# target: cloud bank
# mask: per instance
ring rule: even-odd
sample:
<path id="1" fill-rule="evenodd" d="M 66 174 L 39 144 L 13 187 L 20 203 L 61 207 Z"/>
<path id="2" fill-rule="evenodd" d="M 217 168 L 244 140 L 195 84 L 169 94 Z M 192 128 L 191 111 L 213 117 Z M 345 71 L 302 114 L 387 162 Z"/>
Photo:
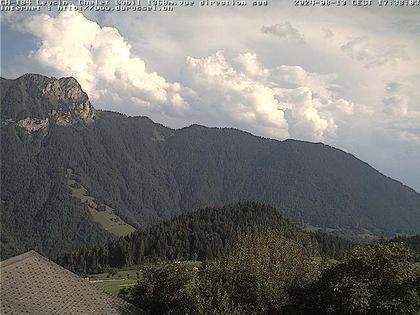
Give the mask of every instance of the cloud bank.
<path id="1" fill-rule="evenodd" d="M 173 127 L 180 127 L 194 123 L 223 127 L 235 127 L 261 135 L 278 139 L 291 138 L 324 142 L 353 153 L 388 175 L 401 179 L 420 190 L 420 169 L 416 162 L 420 155 L 420 93 L 416 85 L 420 77 L 420 45 L 415 36 L 418 32 L 418 15 L 408 12 L 388 10 L 386 14 L 350 7 L 344 10 L 293 10 L 280 3 L 272 3 L 270 11 L 242 10 L 239 17 L 233 9 L 212 14 L 207 10 L 194 9 L 194 14 L 180 13 L 168 15 L 109 14 L 66 12 L 54 16 L 45 14 L 28 16 L 22 16 L 20 20 L 7 20 L 8 26 L 37 39 L 32 51 L 24 55 L 14 64 L 7 65 L 12 77 L 30 71 L 59 76 L 75 76 L 88 93 L 96 107 L 149 116 L 154 120 Z"/>
<path id="2" fill-rule="evenodd" d="M 203 58 L 187 57 L 183 68 L 183 82 L 170 82 L 155 72 L 148 71 L 144 60 L 131 52 L 132 48 L 116 28 L 100 26 L 77 11 L 67 11 L 55 17 L 47 15 L 36 15 L 22 21 L 18 26 L 20 30 L 36 36 L 40 41 L 39 47 L 28 56 L 31 61 L 50 69 L 59 76 L 74 76 L 97 104 L 111 103 L 115 106 L 127 104 L 140 108 L 144 114 L 157 113 L 171 117 L 193 117 L 200 121 L 204 121 L 211 125 L 235 126 L 262 135 L 280 139 L 291 137 L 305 140 L 322 141 L 329 136 L 334 136 L 337 127 L 334 121 L 333 110 L 345 108 L 344 113 L 351 114 L 353 104 L 337 97 L 330 91 L 329 84 L 333 77 L 306 72 L 302 67 L 281 65 L 271 68 L 265 68 L 254 53 L 246 52 L 227 60 L 222 50 Z M 296 37 L 299 33 L 287 23 L 262 29 L 268 32 L 274 32 L 277 36 Z"/>

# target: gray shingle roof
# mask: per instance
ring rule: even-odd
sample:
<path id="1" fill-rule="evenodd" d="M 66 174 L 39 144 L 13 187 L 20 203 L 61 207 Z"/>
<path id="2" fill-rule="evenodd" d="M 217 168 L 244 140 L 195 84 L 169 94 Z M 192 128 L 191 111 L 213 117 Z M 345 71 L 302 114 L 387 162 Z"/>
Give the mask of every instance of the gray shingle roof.
<path id="1" fill-rule="evenodd" d="M 69 314 L 144 314 L 140 310 L 120 298 L 109 295 L 82 278 L 54 263 L 34 251 L 23 254 L 0 262 L 0 279 L 1 297 L 0 314 L 58 314 L 62 315 Z"/>

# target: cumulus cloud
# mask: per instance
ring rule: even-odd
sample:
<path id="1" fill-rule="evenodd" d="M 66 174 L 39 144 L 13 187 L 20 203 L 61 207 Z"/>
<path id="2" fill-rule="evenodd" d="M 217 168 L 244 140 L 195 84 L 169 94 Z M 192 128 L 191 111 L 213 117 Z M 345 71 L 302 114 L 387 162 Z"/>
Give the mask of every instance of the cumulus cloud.
<path id="1" fill-rule="evenodd" d="M 322 112 L 318 109 L 322 106 L 319 99 L 314 99 L 312 92 L 309 88 L 302 87 L 290 91 L 288 105 L 285 110 L 285 117 L 289 124 L 289 132 L 294 138 L 314 140 L 324 140 L 326 135 L 334 135 L 337 127 L 332 116 L 329 112 Z"/>
<path id="2" fill-rule="evenodd" d="M 225 57 L 223 52 L 219 51 L 214 55 L 199 59 L 189 57 L 187 61 L 188 77 L 188 85 L 201 96 L 207 96 L 200 99 L 201 106 L 215 109 L 219 113 L 223 113 L 219 119 L 229 120 L 231 125 L 235 121 L 243 123 L 259 133 L 277 138 L 284 138 L 288 136 L 295 138 L 320 141 L 334 135 L 337 127 L 334 121 L 333 112 L 342 110 L 343 104 L 347 101 L 337 98 L 329 89 L 329 81 L 332 76 L 319 75 L 307 72 L 303 68 L 296 66 L 281 66 L 273 68 L 264 68 L 255 55 L 250 53 L 241 54 L 230 62 Z M 347 113 L 350 109 L 344 108 Z"/>
<path id="3" fill-rule="evenodd" d="M 388 128 L 392 130 L 392 132 L 398 134 L 401 140 L 409 142 L 411 141 L 419 143 L 420 141 L 420 104 L 418 101 L 420 98 L 420 93 L 414 82 L 420 78 L 415 77 L 405 82 L 389 82 L 386 86 L 383 101 L 383 109 L 387 122 Z"/>
<path id="4" fill-rule="evenodd" d="M 131 47 L 121 35 L 117 29 L 110 27 L 102 27 L 87 18 L 81 13 L 73 11 L 65 11 L 56 17 L 45 15 L 35 15 L 20 21 L 18 28 L 22 31 L 32 34 L 40 40 L 40 46 L 30 54 L 29 59 L 50 69 L 58 76 L 74 76 L 94 100 L 105 99 L 116 101 L 131 101 L 140 106 L 162 112 L 170 112 L 174 114 L 188 107 L 182 96 L 182 86 L 178 83 L 170 83 L 157 73 L 147 71 L 145 61 L 131 53 Z"/>
<path id="5" fill-rule="evenodd" d="M 287 21 L 284 22 L 272 25 L 264 26 L 261 28 L 261 32 L 265 34 L 272 35 L 273 35 L 281 39 L 290 40 L 294 40 L 302 42 L 304 41 L 303 35 L 300 33 L 298 29 L 291 25 L 291 23 Z"/>
<path id="6" fill-rule="evenodd" d="M 249 53 L 245 53 L 241 54 L 233 60 L 234 63 L 240 71 L 252 76 L 260 76 L 258 77 L 264 76 L 268 74 L 268 70 L 264 69 L 260 62 L 257 59 L 256 53 L 252 53 L 248 52 Z"/>
<path id="7" fill-rule="evenodd" d="M 200 97 L 196 104 L 196 106 L 215 115 L 214 118 L 223 121 L 232 123 L 238 127 L 243 126 L 247 126 L 260 133 L 269 136 L 277 138 L 283 138 L 288 136 L 287 123 L 284 118 L 284 114 L 279 108 L 279 103 L 276 97 L 275 91 L 260 80 L 251 77 L 256 73 L 264 73 L 264 69 L 258 66 L 254 57 L 248 54 L 239 56 L 236 61 L 244 61 L 248 58 L 256 62 L 251 66 L 246 62 L 238 62 L 238 68 L 234 68 L 225 58 L 224 53 L 220 51 L 211 56 L 198 59 L 191 57 L 187 58 L 186 66 L 188 85 L 197 92 Z"/>
<path id="8" fill-rule="evenodd" d="M 414 78 L 409 78 L 410 80 L 406 82 L 391 82 L 387 83 L 385 87 L 385 91 L 383 100 L 384 108 L 384 112 L 391 117 L 398 118 L 420 118 L 420 103 L 417 101 L 420 97 L 420 93 L 417 86 L 415 82 L 420 78 L 418 77 L 412 77 Z"/>
<path id="9" fill-rule="evenodd" d="M 96 104 L 112 103 L 115 110 L 119 105 L 139 108 L 141 113 L 147 115 L 152 113 L 171 118 L 176 117 L 185 117 L 186 123 L 194 121 L 210 125 L 238 127 L 262 135 L 280 139 L 290 137 L 308 140 L 321 141 L 335 134 L 336 126 L 333 113 L 343 107 L 348 114 L 350 110 L 342 104 L 347 101 L 337 98 L 331 91 L 334 76 L 316 74 L 305 71 L 302 67 L 281 65 L 273 68 L 265 68 L 254 53 L 246 52 L 228 60 L 222 50 L 203 58 L 187 57 L 183 71 L 182 83 L 171 83 L 158 73 L 148 71 L 145 63 L 139 56 L 132 53 L 132 48 L 116 28 L 102 27 L 77 12 L 70 11 L 62 13 L 55 17 L 47 15 L 35 15 L 21 21 L 18 26 L 20 30 L 36 36 L 40 41 L 39 47 L 28 56 L 31 61 L 50 69 L 59 76 L 74 75 Z M 271 28 L 279 35 L 282 31 L 296 36 L 296 31 L 288 23 Z"/>
<path id="10" fill-rule="evenodd" d="M 391 46 L 387 43 L 379 43 L 371 40 L 366 36 L 361 36 L 353 39 L 341 46 L 341 50 L 345 53 L 351 58 L 356 60 L 360 62 L 367 68 L 375 67 L 380 66 L 387 64 L 394 64 L 399 62 L 406 58 L 406 53 L 402 47 Z"/>

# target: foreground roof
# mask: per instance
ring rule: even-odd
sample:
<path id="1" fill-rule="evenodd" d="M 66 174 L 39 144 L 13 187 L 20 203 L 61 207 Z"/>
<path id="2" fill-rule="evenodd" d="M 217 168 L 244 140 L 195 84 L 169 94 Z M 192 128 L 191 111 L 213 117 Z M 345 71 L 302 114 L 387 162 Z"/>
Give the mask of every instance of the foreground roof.
<path id="1" fill-rule="evenodd" d="M 6 260 L 0 263 L 1 279 L 0 278 L 1 298 L 0 314 L 4 315 L 9 314 L 123 314 L 141 314 L 140 310 L 120 298 L 109 295 L 82 278 L 56 264 L 34 251 L 26 253 Z"/>

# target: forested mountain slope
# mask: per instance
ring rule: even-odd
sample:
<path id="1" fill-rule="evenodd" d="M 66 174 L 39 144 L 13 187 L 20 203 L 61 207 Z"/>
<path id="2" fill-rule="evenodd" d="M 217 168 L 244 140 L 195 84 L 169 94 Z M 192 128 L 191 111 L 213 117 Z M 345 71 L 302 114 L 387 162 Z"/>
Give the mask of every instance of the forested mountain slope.
<path id="1" fill-rule="evenodd" d="M 70 173 L 77 185 L 81 185 L 95 202 L 110 207 L 121 220 L 134 227 L 141 227 L 199 207 L 216 206 L 243 200 L 263 202 L 275 207 L 295 221 L 321 227 L 356 229 L 363 228 L 376 233 L 420 232 L 420 195 L 413 190 L 381 174 L 365 163 L 351 155 L 326 145 L 292 140 L 278 141 L 254 136 L 248 133 L 232 129 L 208 128 L 196 125 L 178 130 L 167 128 L 144 117 L 129 117 L 118 113 L 95 110 L 74 78 L 55 79 L 29 73 L 15 80 L 1 79 L 1 146 L 2 154 L 1 229 L 2 256 L 7 256 L 34 247 L 43 253 L 54 254 L 85 244 L 102 243 L 114 237 L 105 228 L 93 220 L 88 205 L 73 196 L 68 184 Z"/>
<path id="2" fill-rule="evenodd" d="M 219 208 L 206 207 L 187 214 L 183 214 L 150 226 L 102 246 L 80 249 L 58 257 L 57 262 L 67 269 L 83 274 L 103 272 L 112 267 L 118 268 L 141 264 L 148 261 L 177 259 L 184 260 L 197 260 L 202 261 L 215 259 L 227 254 L 234 246 L 238 239 L 246 234 L 277 233 L 302 245 L 310 256 L 322 256 L 340 260 L 344 258 L 355 243 L 334 236 L 321 233 L 308 233 L 301 230 L 285 218 L 281 216 L 277 210 L 269 206 L 253 202 L 229 204 Z"/>

